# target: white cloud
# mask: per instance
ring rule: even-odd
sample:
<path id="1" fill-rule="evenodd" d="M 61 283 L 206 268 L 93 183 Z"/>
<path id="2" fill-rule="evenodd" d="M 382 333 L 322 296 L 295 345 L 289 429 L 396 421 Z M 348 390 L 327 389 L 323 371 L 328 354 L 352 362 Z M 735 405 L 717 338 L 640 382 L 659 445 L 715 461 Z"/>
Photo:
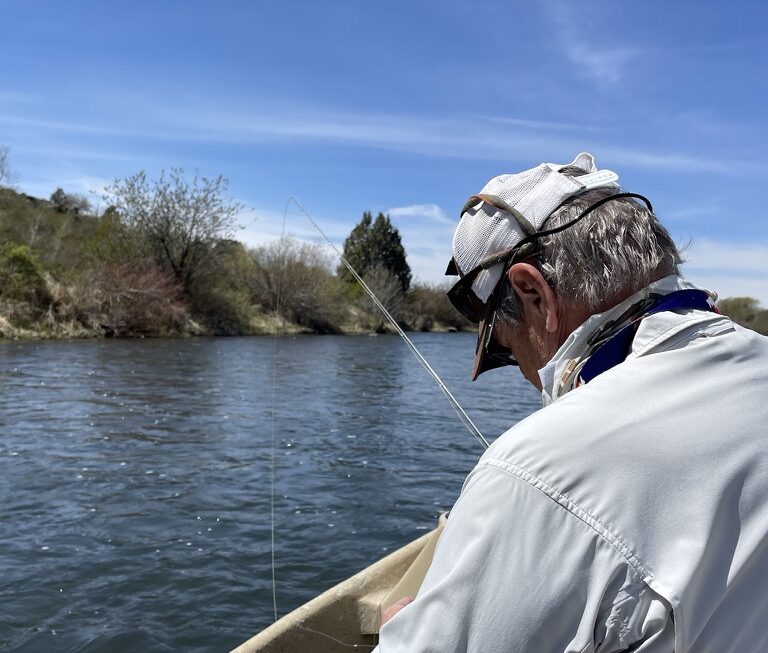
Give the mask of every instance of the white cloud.
<path id="1" fill-rule="evenodd" d="M 390 217 L 423 218 L 437 222 L 449 224 L 452 223 L 442 208 L 436 204 L 416 204 L 402 207 L 395 207 L 387 209 L 386 213 L 390 215 Z"/>
<path id="2" fill-rule="evenodd" d="M 757 298 L 764 306 L 768 306 L 768 246 L 748 243 L 728 243 L 705 239 L 695 241 L 686 252 L 687 261 L 683 267 L 683 272 L 690 280 L 718 293 L 720 297 L 749 296 Z"/>
<path id="3" fill-rule="evenodd" d="M 713 269 L 730 272 L 737 272 L 741 275 L 759 275 L 766 279 L 768 285 L 768 246 L 748 243 L 732 243 L 722 242 L 706 239 L 696 239 L 686 252 L 686 265 L 689 269 L 700 270 L 708 270 Z"/>
<path id="4" fill-rule="evenodd" d="M 752 277 L 747 277 L 702 271 L 693 271 L 685 275 L 687 279 L 706 289 L 716 292 L 719 298 L 740 297 L 752 297 L 758 300 L 763 307 L 768 307 L 768 283 L 764 280 Z"/>

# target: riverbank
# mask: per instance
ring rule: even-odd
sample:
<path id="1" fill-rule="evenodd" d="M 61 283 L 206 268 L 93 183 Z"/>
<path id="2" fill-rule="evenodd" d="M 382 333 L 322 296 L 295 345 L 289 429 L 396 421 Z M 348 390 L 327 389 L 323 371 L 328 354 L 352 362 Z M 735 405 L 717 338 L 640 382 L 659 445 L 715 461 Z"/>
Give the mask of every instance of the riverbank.
<path id="1" fill-rule="evenodd" d="M 0 190 L 0 337 L 14 339 L 126 338 L 255 335 L 310 333 L 347 334 L 386 332 L 389 326 L 359 285 L 343 276 L 324 247 L 287 238 L 252 249 L 235 240 L 226 228 L 203 236 L 182 229 L 189 226 L 189 216 L 177 216 L 179 233 L 158 233 L 156 227 L 132 219 L 127 207 L 94 210 L 87 199 L 57 191 L 47 201 L 5 187 Z M 472 328 L 451 306 L 442 287 L 400 279 L 393 270 L 361 260 L 361 273 L 382 303 L 404 328 L 423 332 Z M 390 225 L 385 215 L 374 224 Z M 400 238 L 393 228 L 388 238 Z M 190 190 L 182 184 L 178 191 Z"/>
<path id="2" fill-rule="evenodd" d="M 320 332 L 274 315 L 261 315 L 250 320 L 250 328 L 241 333 L 217 334 L 214 329 L 207 328 L 194 320 L 188 319 L 176 330 L 144 334 L 116 333 L 106 325 L 95 324 L 89 325 L 77 322 L 58 322 L 51 320 L 27 326 L 15 326 L 5 317 L 0 314 L 0 341 L 68 340 L 114 338 L 125 339 L 168 338 L 187 338 L 221 336 L 264 336 L 323 335 L 328 332 Z M 375 329 L 365 324 L 347 323 L 333 333 L 337 335 L 362 336 L 396 334 L 395 328 L 386 323 L 379 329 Z M 429 328 L 415 329 L 407 323 L 400 323 L 401 328 L 407 332 L 440 333 L 451 333 L 474 330 L 434 322 Z"/>

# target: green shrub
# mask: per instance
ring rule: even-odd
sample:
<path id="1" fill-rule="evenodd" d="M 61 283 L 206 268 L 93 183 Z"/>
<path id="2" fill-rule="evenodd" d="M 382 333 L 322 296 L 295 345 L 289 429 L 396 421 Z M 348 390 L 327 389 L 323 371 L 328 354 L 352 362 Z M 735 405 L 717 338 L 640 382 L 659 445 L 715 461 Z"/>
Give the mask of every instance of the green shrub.
<path id="1" fill-rule="evenodd" d="M 198 283 L 191 293 L 192 312 L 214 335 L 233 336 L 250 334 L 252 330 L 251 322 L 252 310 L 247 291 L 228 288 L 220 286 L 205 286 Z"/>
<path id="2" fill-rule="evenodd" d="M 35 309 L 46 310 L 52 301 L 42 265 L 28 246 L 11 243 L 0 247 L 0 297 L 6 300 L 23 302 Z"/>

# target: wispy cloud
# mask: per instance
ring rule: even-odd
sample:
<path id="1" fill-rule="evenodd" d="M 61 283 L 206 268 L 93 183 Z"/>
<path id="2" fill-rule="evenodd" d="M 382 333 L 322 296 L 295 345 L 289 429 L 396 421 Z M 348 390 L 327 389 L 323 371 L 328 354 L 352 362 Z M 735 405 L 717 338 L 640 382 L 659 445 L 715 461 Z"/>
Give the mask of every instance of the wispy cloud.
<path id="1" fill-rule="evenodd" d="M 0 114 L 0 124 L 21 127 L 30 127 L 38 129 L 43 129 L 61 132 L 69 132 L 93 134 L 119 134 L 124 132 L 119 129 L 106 127 L 78 122 L 71 122 L 30 117 L 24 117 L 5 113 L 7 114 Z"/>
<path id="2" fill-rule="evenodd" d="M 602 84 L 616 84 L 623 79 L 628 63 L 639 54 L 639 50 L 632 48 L 623 48 L 597 47 L 580 43 L 564 43 L 564 51 L 568 58 L 576 65 L 576 69 Z"/>
<path id="3" fill-rule="evenodd" d="M 483 114 L 476 116 L 480 119 L 494 123 L 498 123 L 516 127 L 541 130 L 553 130 L 576 131 L 582 132 L 587 131 L 593 131 L 597 128 L 590 125 L 571 123 L 556 121 L 545 121 L 503 116 L 495 116 Z"/>
<path id="4" fill-rule="evenodd" d="M 663 217 L 665 221 L 684 221 L 696 218 L 709 218 L 719 216 L 723 214 L 722 198 L 713 198 L 703 203 L 691 204 L 686 204 L 680 207 L 669 210 L 664 213 Z"/>
<path id="5" fill-rule="evenodd" d="M 124 107 L 125 115 L 111 117 L 109 122 L 83 122 L 4 113 L 0 115 L 0 126 L 15 127 L 12 145 L 21 150 L 37 147 L 73 151 L 72 158 L 89 156 L 109 149 L 115 158 L 124 158 L 120 147 L 135 149 L 136 141 L 231 144 L 290 143 L 300 144 L 325 143 L 346 147 L 359 147 L 469 160 L 497 160 L 509 163 L 521 161 L 559 160 L 570 157 L 587 146 L 615 165 L 635 168 L 759 175 L 768 172 L 766 161 L 714 159 L 683 151 L 656 151 L 639 147 L 612 144 L 610 135 L 597 135 L 590 127 L 555 121 L 530 120 L 524 117 L 460 115 L 444 116 L 346 111 L 304 104 L 262 104 L 232 110 L 225 101 L 207 105 L 202 102 L 160 105 L 155 101 L 151 119 Z M 584 133 L 592 134 L 586 143 Z"/>
<path id="6" fill-rule="evenodd" d="M 554 0 L 540 4 L 554 29 L 555 40 L 562 53 L 572 64 L 575 72 L 590 79 L 600 86 L 612 86 L 623 80 L 631 62 L 642 53 L 641 48 L 624 45 L 617 45 L 606 40 L 605 32 L 596 27 L 602 18 L 600 10 L 583 3 L 573 3 L 562 0 Z"/>
<path id="7" fill-rule="evenodd" d="M 722 242 L 706 239 L 696 239 L 686 253 L 687 261 L 682 268 L 685 275 L 693 281 L 718 293 L 720 297 L 749 296 L 757 298 L 763 305 L 768 306 L 768 246 L 745 243 Z"/>
<path id="8" fill-rule="evenodd" d="M 759 275 L 765 279 L 766 287 L 768 287 L 768 246 L 748 243 L 732 243 L 722 242 L 706 239 L 696 239 L 687 251 L 687 261 L 686 265 L 689 269 L 702 270 L 716 269 L 721 271 L 738 272 L 743 275 Z"/>
<path id="9" fill-rule="evenodd" d="M 490 125 L 486 116 L 482 130 L 478 128 L 477 118 L 463 116 L 441 117 L 367 113 L 337 112 L 303 106 L 301 110 L 294 108 L 255 109 L 241 113 L 211 109 L 195 115 L 176 111 L 176 129 L 164 132 L 168 138 L 228 142 L 326 141 L 352 146 L 377 148 L 404 152 L 463 159 L 500 160 L 510 163 L 510 153 L 514 153 L 515 160 L 558 160 L 584 150 L 584 138 L 539 129 L 544 123 L 530 120 L 528 124 L 508 123 L 503 118 Z M 763 174 L 768 172 L 768 163 L 762 161 L 714 159 L 684 152 L 669 151 L 661 152 L 636 147 L 607 145 L 594 138 L 590 147 L 604 158 L 611 158 L 611 164 L 644 169 L 709 172 L 728 174 Z"/>
<path id="10" fill-rule="evenodd" d="M 416 204 L 407 206 L 389 208 L 386 212 L 392 217 L 400 217 L 407 218 L 424 219 L 445 224 L 452 224 L 452 222 L 442 208 L 436 204 Z"/>

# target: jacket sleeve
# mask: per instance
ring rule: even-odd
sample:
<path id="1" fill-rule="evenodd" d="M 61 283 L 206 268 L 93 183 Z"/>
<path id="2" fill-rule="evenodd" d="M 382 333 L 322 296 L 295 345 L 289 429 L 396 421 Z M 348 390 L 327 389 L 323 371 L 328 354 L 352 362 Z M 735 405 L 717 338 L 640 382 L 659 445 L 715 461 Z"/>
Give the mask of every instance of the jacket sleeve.
<path id="1" fill-rule="evenodd" d="M 674 625 L 669 604 L 651 589 L 623 556 L 591 527 L 536 486 L 504 468 L 487 461 L 480 464 L 470 475 L 449 519 L 418 597 L 384 626 L 380 634 L 379 653 L 520 652 L 610 653 L 629 649 L 649 653 L 674 651 Z"/>

